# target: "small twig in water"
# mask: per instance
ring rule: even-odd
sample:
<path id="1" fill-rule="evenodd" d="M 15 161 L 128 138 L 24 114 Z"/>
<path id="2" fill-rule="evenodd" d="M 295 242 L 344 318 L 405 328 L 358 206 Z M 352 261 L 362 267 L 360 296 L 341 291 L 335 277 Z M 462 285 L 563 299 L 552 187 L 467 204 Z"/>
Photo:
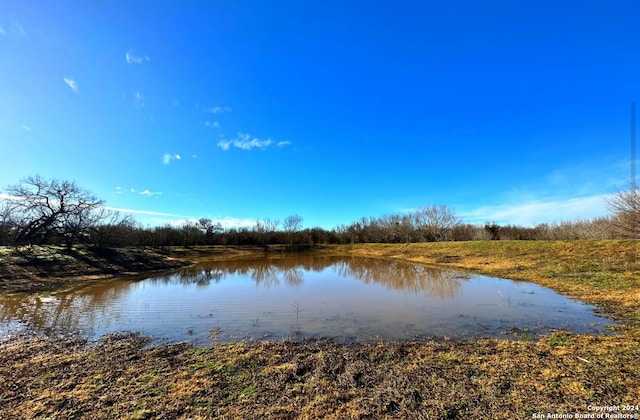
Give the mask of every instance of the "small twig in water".
<path id="1" fill-rule="evenodd" d="M 296 317 L 298 323 L 299 321 L 299 310 L 301 305 L 297 302 L 293 302 L 295 303 L 290 306 L 293 306 L 296 310 Z"/>

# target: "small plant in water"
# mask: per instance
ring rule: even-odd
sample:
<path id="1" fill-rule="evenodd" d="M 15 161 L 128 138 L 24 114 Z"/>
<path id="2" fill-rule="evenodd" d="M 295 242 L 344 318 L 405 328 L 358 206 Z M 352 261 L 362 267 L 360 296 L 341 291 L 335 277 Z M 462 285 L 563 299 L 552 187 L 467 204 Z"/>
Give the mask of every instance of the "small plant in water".
<path id="1" fill-rule="evenodd" d="M 218 336 L 221 331 L 221 328 L 214 328 L 209 331 L 210 336 L 212 340 L 217 340 Z"/>
<path id="2" fill-rule="evenodd" d="M 534 336 L 532 332 L 527 328 L 524 328 L 512 327 L 511 330 L 514 333 L 515 337 L 521 340 L 528 341 L 533 341 L 535 337 Z"/>
<path id="3" fill-rule="evenodd" d="M 293 306 L 296 310 L 296 321 L 298 324 L 299 320 L 299 310 L 301 306 L 298 302 L 293 302 L 295 303 L 290 306 Z"/>

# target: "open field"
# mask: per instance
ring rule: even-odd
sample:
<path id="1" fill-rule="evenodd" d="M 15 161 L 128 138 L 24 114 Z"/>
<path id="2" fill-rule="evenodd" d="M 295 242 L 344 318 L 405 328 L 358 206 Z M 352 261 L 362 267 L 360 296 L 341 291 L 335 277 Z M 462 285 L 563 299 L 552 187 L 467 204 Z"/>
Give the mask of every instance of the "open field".
<path id="1" fill-rule="evenodd" d="M 147 349 L 148 339 L 132 335 L 113 335 L 87 346 L 82 340 L 17 337 L 0 341 L 0 413 L 3 418 L 51 417 L 56 418 L 211 418 L 293 418 L 532 418 L 533 414 L 595 414 L 587 406 L 640 405 L 640 264 L 636 241 L 511 242 L 488 242 L 334 246 L 322 247 L 313 252 L 367 256 L 411 261 L 500 277 L 532 281 L 599 306 L 610 316 L 623 320 L 614 336 L 593 336 L 556 332 L 535 341 L 523 333 L 519 342 L 490 339 L 461 342 L 379 343 L 350 347 L 322 341 L 219 344 L 198 349 L 183 343 Z M 216 249 L 175 250 L 169 257 L 194 259 L 213 253 L 217 259 L 258 253 L 258 249 Z M 2 272 L 16 262 L 4 253 L 0 260 Z M 42 287 L 32 269 L 21 267 L 32 273 L 31 281 Z M 635 415 L 639 410 L 610 412 Z M 17 283 L 20 276 L 15 274 L 9 280 Z"/>

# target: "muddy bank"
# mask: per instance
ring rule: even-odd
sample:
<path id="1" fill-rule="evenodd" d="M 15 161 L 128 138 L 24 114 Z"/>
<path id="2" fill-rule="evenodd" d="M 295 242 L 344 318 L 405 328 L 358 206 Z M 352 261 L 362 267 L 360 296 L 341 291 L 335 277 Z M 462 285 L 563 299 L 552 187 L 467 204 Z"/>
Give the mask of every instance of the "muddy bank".
<path id="1" fill-rule="evenodd" d="M 70 250 L 60 246 L 0 247 L 0 292 L 14 292 L 37 291 L 86 282 L 98 281 L 115 277 L 136 276 L 175 269 L 189 265 L 200 259 L 229 259 L 278 254 L 290 249 L 284 245 L 271 245 L 267 247 L 257 246 L 209 246 L 158 248 L 125 248 L 105 249 L 77 246 Z"/>
<path id="2" fill-rule="evenodd" d="M 118 276 L 129 276 L 178 268 L 192 263 L 188 258 L 177 257 L 168 252 L 163 252 L 158 250 L 125 248 L 121 249 L 96 249 L 84 247 L 77 247 L 70 250 L 55 246 L 36 246 L 31 248 L 21 247 L 22 248 L 0 247 L 0 292 L 25 291 L 34 291 L 53 288 L 69 284 L 97 281 Z"/>

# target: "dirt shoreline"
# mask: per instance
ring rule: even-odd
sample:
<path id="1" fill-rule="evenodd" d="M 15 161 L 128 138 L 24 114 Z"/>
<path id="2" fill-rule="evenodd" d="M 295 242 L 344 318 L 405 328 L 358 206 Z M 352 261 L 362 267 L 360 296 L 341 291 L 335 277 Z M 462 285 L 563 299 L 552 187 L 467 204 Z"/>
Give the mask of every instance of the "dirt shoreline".
<path id="1" fill-rule="evenodd" d="M 640 404 L 640 268 L 635 241 L 577 241 L 537 243 L 531 242 L 369 245 L 323 247 L 314 252 L 404 260 L 495 276 L 532 281 L 600 306 L 610 315 L 623 319 L 615 335 L 594 336 L 556 331 L 537 340 L 512 341 L 489 339 L 449 342 L 376 343 L 349 347 L 320 340 L 305 342 L 267 342 L 216 344 L 202 348 L 183 343 L 145 348 L 150 339 L 133 334 L 113 334 L 91 344 L 83 340 L 36 337 L 13 337 L 0 340 L 0 415 L 3 419 L 47 417 L 60 418 L 427 418 L 533 418 L 534 414 L 589 414 L 588 405 L 629 405 L 626 414 L 640 414 L 634 407 Z M 201 258 L 237 258 L 260 252 L 256 249 L 216 249 L 212 256 L 203 250 L 177 250 L 164 256 L 184 263 Z"/>

